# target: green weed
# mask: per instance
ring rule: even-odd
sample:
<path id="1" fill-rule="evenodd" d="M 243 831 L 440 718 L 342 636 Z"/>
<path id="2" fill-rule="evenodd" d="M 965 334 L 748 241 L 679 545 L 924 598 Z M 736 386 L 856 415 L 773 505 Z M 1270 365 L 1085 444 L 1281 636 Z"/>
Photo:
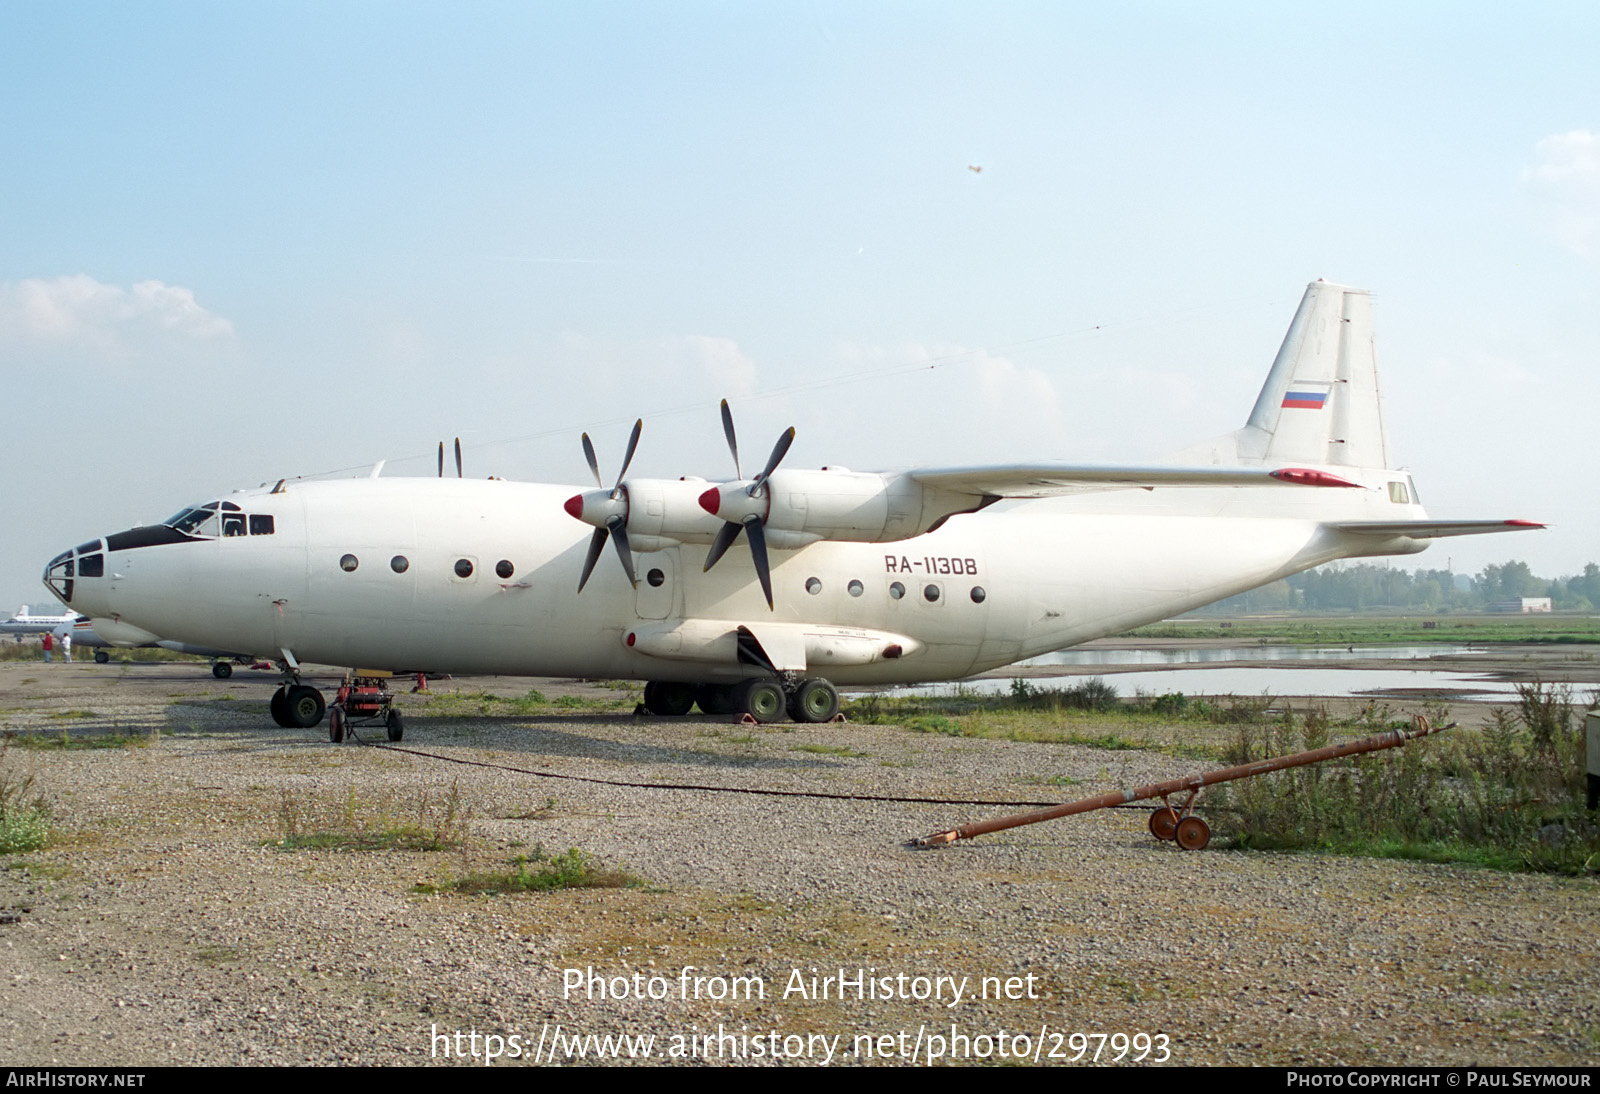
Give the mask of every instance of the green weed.
<path id="1" fill-rule="evenodd" d="M 387 850 L 436 851 L 461 847 L 473 807 L 463 802 L 457 785 L 453 783 L 448 794 L 435 796 L 424 790 L 414 806 L 398 812 L 389 802 L 373 806 L 359 800 L 353 788 L 341 799 L 303 800 L 285 789 L 281 795 L 276 817 L 280 837 L 269 844 L 283 851 L 310 849 L 357 851 Z"/>
<path id="2" fill-rule="evenodd" d="M 4 762 L 13 736 L 7 733 L 0 747 L 0 854 L 13 854 L 36 850 L 43 847 L 49 835 L 50 808 L 45 798 L 34 791 L 34 775 L 31 771 L 20 774 Z"/>
<path id="3" fill-rule="evenodd" d="M 477 872 L 441 885 L 419 884 L 415 889 L 420 892 L 451 891 L 472 894 L 510 894 L 578 888 L 633 888 L 642 886 L 645 882 L 622 868 L 604 866 L 587 853 L 573 847 L 558 855 L 548 857 L 539 846 L 532 853 L 519 855 L 510 860 L 511 871 Z"/>
<path id="4" fill-rule="evenodd" d="M 1248 848 L 1325 849 L 1382 856 L 1576 874 L 1600 872 L 1600 830 L 1584 808 L 1583 731 L 1565 686 L 1519 685 L 1519 713 L 1496 712 L 1494 723 L 1480 734 L 1457 731 L 1393 750 L 1298 768 L 1220 786 L 1212 802 L 1224 821 L 1218 828 Z M 1290 711 L 1266 727 L 1242 726 L 1228 758 L 1238 763 L 1322 746 L 1332 737 L 1326 714 L 1314 710 L 1299 720 Z M 1352 736 L 1364 736 L 1400 725 L 1385 707 L 1371 704 L 1346 726 Z"/>

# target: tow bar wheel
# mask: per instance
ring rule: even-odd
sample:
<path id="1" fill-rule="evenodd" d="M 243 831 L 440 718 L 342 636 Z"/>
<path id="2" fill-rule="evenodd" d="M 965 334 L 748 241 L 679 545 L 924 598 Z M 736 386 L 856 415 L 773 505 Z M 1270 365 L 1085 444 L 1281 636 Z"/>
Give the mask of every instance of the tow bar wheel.
<path id="1" fill-rule="evenodd" d="M 1209 844 L 1210 833 L 1208 825 L 1198 816 L 1190 815 L 1179 821 L 1174 831 L 1174 838 L 1180 848 L 1187 851 L 1197 851 L 1205 848 Z"/>
<path id="2" fill-rule="evenodd" d="M 1179 822 L 1177 811 L 1170 806 L 1165 805 L 1151 812 L 1149 819 L 1149 830 L 1154 837 L 1163 841 L 1173 841 Z"/>

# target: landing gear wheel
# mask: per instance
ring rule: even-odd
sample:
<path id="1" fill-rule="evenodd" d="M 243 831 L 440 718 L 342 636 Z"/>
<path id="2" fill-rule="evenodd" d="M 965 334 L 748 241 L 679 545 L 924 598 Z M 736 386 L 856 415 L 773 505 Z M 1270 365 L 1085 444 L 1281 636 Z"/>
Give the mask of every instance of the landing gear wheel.
<path id="1" fill-rule="evenodd" d="M 1152 835 L 1159 840 L 1166 841 L 1172 841 L 1179 822 L 1178 813 L 1170 806 L 1164 806 L 1154 810 L 1149 816 L 1149 829 Z"/>
<path id="2" fill-rule="evenodd" d="M 109 662 L 110 656 L 106 650 L 102 649 L 97 649 L 94 653 L 94 659 L 97 664 L 105 664 Z"/>
<path id="3" fill-rule="evenodd" d="M 1174 834 L 1174 838 L 1180 848 L 1187 851 L 1195 851 L 1203 849 L 1208 845 L 1210 836 L 1209 826 L 1200 817 L 1191 815 L 1178 822 Z"/>
<path id="4" fill-rule="evenodd" d="M 827 679 L 812 678 L 804 681 L 788 700 L 788 712 L 793 721 L 805 723 L 818 723 L 830 721 L 839 711 L 840 702 L 837 690 Z"/>
<path id="5" fill-rule="evenodd" d="M 212 664 L 211 669 L 212 675 L 218 679 L 227 679 L 231 677 L 233 670 L 230 663 L 222 661 L 217 661 Z"/>
<path id="6" fill-rule="evenodd" d="M 701 684 L 694 688 L 695 702 L 704 714 L 716 716 L 723 716 L 735 713 L 737 708 L 734 688 L 725 685 Z"/>
<path id="7" fill-rule="evenodd" d="M 295 685 L 289 687 L 285 702 L 286 715 L 291 726 L 297 728 L 311 728 L 321 723 L 325 710 L 325 701 L 318 689 L 304 685 Z"/>
<path id="8" fill-rule="evenodd" d="M 344 736 L 346 719 L 342 708 L 337 705 L 328 710 L 329 734 L 331 742 L 337 744 L 342 742 Z"/>
<path id="9" fill-rule="evenodd" d="M 387 738 L 391 742 L 398 742 L 402 740 L 404 729 L 403 719 L 397 711 L 391 710 L 388 714 L 385 721 Z"/>
<path id="10" fill-rule="evenodd" d="M 759 722 L 770 722 L 778 720 L 785 712 L 785 698 L 782 688 L 776 681 L 767 679 L 752 679 L 739 686 L 737 693 L 736 710 L 741 713 L 748 714 Z"/>
<path id="11" fill-rule="evenodd" d="M 269 707 L 273 721 L 279 726 L 285 728 L 294 728 L 294 724 L 290 719 L 288 707 L 288 693 L 289 685 L 285 684 L 279 687 L 273 694 L 270 701 Z"/>
<path id="12" fill-rule="evenodd" d="M 696 688 L 692 684 L 668 681 L 651 681 L 645 685 L 643 701 L 648 712 L 654 715 L 675 717 L 687 714 L 694 704 L 696 697 Z"/>

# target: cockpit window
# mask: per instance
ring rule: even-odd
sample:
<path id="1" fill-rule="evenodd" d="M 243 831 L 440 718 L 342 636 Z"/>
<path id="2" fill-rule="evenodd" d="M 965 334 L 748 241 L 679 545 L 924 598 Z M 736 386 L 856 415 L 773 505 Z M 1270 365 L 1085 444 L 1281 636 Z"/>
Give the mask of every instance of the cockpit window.
<path id="1" fill-rule="evenodd" d="M 200 537 L 217 536 L 219 529 L 215 507 L 216 503 L 212 503 L 212 507 L 189 509 L 164 523 L 182 534 Z"/>

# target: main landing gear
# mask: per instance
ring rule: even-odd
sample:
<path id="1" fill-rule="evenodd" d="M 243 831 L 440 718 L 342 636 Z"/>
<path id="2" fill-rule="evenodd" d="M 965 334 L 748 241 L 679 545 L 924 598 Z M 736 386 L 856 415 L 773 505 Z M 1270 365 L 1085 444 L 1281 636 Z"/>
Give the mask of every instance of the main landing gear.
<path id="1" fill-rule="evenodd" d="M 788 680 L 759 677 L 728 685 L 687 683 L 670 681 L 650 681 L 645 686 L 642 706 L 645 712 L 660 716 L 683 716 L 695 705 L 705 714 L 715 716 L 746 715 L 759 722 L 779 721 L 786 715 L 793 721 L 811 723 L 830 721 L 839 713 L 840 701 L 838 690 L 829 680 L 817 677 Z"/>

